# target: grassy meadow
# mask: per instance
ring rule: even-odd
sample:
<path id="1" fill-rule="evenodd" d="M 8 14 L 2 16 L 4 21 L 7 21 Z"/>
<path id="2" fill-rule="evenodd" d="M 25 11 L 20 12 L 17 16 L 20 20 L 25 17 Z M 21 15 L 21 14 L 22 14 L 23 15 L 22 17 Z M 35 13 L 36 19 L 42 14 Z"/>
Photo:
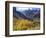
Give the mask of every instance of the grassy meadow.
<path id="1" fill-rule="evenodd" d="M 40 22 L 35 21 L 31 20 L 23 19 L 18 19 L 15 17 L 13 17 L 13 31 L 17 31 L 28 30 L 39 30 L 40 28 Z"/>

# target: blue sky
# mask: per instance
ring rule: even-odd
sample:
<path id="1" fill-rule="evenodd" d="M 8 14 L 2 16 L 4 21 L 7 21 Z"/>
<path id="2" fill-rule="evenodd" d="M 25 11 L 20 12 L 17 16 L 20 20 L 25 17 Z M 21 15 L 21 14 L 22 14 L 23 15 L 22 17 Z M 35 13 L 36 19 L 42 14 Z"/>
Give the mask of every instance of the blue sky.
<path id="1" fill-rule="evenodd" d="M 20 7 L 16 7 L 17 12 L 18 11 L 22 11 L 30 9 L 31 10 L 40 10 L 40 8 L 32 8 L 26 7 L 28 8 Z"/>

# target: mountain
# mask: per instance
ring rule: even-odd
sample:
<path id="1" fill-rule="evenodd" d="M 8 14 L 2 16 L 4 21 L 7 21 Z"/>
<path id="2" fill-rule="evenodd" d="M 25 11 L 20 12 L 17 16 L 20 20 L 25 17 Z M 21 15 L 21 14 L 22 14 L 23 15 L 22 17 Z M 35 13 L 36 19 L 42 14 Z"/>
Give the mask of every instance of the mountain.
<path id="1" fill-rule="evenodd" d="M 17 11 L 13 13 L 13 16 L 19 19 L 21 19 L 21 18 L 30 20 L 32 19 L 30 19 L 20 12 L 18 11 Z"/>
<path id="2" fill-rule="evenodd" d="M 38 10 L 30 10 L 30 9 L 22 11 L 23 12 L 17 11 L 14 7 L 13 12 L 13 16 L 17 17 L 18 18 L 22 18 L 32 20 L 35 18 L 40 18 L 40 11 Z"/>
<path id="3" fill-rule="evenodd" d="M 32 11 L 32 10 L 29 9 L 24 11 L 26 17 L 29 17 L 27 18 L 32 19 L 34 14 Z"/>
<path id="4" fill-rule="evenodd" d="M 14 12 L 13 16 L 15 16 L 17 18 L 22 18 L 26 19 L 27 17 L 25 15 L 18 11 Z"/>

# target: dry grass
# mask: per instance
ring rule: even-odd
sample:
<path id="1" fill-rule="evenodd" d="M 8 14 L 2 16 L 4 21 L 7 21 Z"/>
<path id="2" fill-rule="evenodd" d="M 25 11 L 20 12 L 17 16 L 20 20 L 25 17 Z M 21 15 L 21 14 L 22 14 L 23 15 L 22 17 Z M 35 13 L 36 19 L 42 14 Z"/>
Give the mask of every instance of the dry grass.
<path id="1" fill-rule="evenodd" d="M 31 21 L 24 19 L 16 19 L 14 16 L 13 21 L 13 29 L 14 31 L 25 30 L 39 30 L 40 28 L 40 22 L 34 22 L 30 20 Z"/>

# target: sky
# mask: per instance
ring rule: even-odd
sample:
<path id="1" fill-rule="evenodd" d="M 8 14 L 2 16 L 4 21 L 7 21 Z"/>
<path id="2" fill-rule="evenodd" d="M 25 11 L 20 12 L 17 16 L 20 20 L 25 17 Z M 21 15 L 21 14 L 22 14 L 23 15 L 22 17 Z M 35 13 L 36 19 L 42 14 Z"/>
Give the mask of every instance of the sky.
<path id="1" fill-rule="evenodd" d="M 39 10 L 41 8 L 31 8 L 27 7 L 29 8 L 20 7 L 16 7 L 17 12 L 18 11 L 22 11 L 30 9 L 31 10 L 37 10 L 35 9 Z"/>

